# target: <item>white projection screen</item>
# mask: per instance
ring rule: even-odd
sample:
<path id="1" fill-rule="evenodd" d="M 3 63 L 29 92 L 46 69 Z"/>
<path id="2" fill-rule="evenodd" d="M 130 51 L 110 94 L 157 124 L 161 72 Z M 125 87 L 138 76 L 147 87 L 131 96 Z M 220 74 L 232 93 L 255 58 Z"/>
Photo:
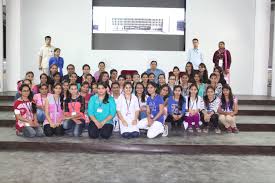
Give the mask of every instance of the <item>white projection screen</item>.
<path id="1" fill-rule="evenodd" d="M 92 49 L 97 50 L 144 50 L 167 51 L 185 51 L 185 30 L 186 20 L 185 16 L 186 4 L 185 0 L 171 0 L 167 1 L 161 0 L 138 0 L 140 1 L 132 0 L 93 0 L 92 15 Z"/>

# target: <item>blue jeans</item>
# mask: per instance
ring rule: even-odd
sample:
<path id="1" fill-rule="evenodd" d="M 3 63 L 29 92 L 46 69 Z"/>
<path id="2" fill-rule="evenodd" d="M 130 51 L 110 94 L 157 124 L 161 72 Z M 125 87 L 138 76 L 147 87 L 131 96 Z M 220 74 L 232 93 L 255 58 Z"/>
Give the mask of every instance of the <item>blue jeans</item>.
<path id="1" fill-rule="evenodd" d="M 67 133 L 71 136 L 73 136 L 77 137 L 81 136 L 81 135 L 83 131 L 84 126 L 85 128 L 85 121 L 84 119 L 80 119 L 80 121 L 83 123 L 79 124 L 76 124 L 73 120 L 69 119 L 70 120 L 65 120 L 63 124 L 63 127 L 66 133 Z"/>
<path id="2" fill-rule="evenodd" d="M 42 124 L 44 122 L 45 118 L 46 118 L 45 113 L 43 110 L 39 109 L 37 109 L 37 118 L 38 122 Z"/>

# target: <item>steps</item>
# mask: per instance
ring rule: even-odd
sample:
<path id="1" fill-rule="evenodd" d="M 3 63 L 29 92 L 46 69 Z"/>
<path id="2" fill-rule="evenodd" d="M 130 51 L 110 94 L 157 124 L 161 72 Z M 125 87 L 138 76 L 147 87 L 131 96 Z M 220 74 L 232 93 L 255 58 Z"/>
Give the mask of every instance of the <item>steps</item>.
<path id="1" fill-rule="evenodd" d="M 188 135 L 184 132 L 176 133 L 170 132 L 168 137 L 164 138 L 162 137 L 154 139 L 141 138 L 128 140 L 122 139 L 119 134 L 114 134 L 110 140 L 92 140 L 87 137 L 87 133 L 82 134 L 85 137 L 75 138 L 65 137 L 37 138 L 29 139 L 16 136 L 14 127 L 15 121 L 12 107 L 13 103 L 13 99 L 12 93 L 1 93 L 0 98 L 0 150 L 16 151 L 20 150 L 24 151 L 67 152 L 108 153 L 139 153 L 144 154 L 155 153 L 178 154 L 215 154 L 238 155 L 275 155 L 275 123 L 275 98 L 259 96 L 239 96 L 240 109 L 237 118 L 237 123 L 241 133 L 237 134 L 207 135 L 192 136 Z"/>
<path id="2" fill-rule="evenodd" d="M 82 137 L 77 138 L 67 137 L 48 137 L 28 139 L 29 138 L 23 138 L 15 135 L 14 129 L 10 128 L 0 128 L 0 149 L 8 151 L 26 151 L 61 152 L 96 153 L 129 153 L 152 154 L 198 154 L 214 154 L 237 155 L 275 155 L 275 133 L 267 132 L 243 132 L 239 134 L 210 135 L 190 136 L 183 134 L 179 135 L 179 134 L 166 137 L 161 137 L 154 139 L 149 139 L 141 137 L 136 139 L 127 140 L 121 138 L 119 134 L 115 134 L 108 140 L 97 139 L 93 140 L 88 138 L 85 132 Z"/>

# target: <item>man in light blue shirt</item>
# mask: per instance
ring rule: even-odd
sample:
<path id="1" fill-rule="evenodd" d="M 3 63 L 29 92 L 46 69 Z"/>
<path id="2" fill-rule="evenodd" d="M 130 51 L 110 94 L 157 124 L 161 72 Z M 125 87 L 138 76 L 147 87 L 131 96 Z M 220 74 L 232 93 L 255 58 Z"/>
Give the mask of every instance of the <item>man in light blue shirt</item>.
<path id="1" fill-rule="evenodd" d="M 157 68 L 157 61 L 153 61 L 155 60 L 151 61 L 150 65 L 150 69 L 147 69 L 146 73 L 149 75 L 151 73 L 153 73 L 155 75 L 154 82 L 157 83 L 158 83 L 158 76 L 161 74 L 165 74 L 162 70 Z"/>
<path id="2" fill-rule="evenodd" d="M 198 47 L 199 45 L 199 40 L 196 38 L 195 38 L 192 40 L 193 44 L 193 48 L 188 51 L 187 60 L 187 61 L 192 63 L 193 65 L 194 70 L 198 70 L 199 68 L 199 64 L 204 62 L 203 57 L 203 55 L 201 51 L 200 51 Z"/>

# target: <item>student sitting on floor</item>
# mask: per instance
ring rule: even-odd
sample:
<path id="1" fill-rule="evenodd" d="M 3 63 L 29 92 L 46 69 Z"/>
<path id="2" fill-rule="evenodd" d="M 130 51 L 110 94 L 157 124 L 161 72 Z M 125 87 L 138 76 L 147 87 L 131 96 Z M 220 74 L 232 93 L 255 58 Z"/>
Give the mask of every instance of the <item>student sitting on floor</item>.
<path id="1" fill-rule="evenodd" d="M 172 127 L 172 131 L 177 128 L 180 129 L 181 129 L 184 118 L 186 104 L 185 103 L 185 99 L 181 94 L 182 90 L 181 86 L 177 85 L 173 87 L 173 95 L 168 98 L 168 115 L 166 119 L 166 122 L 170 122 Z M 167 136 L 168 134 L 169 133 L 165 134 L 164 133 L 164 137 L 166 135 Z M 165 130 L 165 132 L 168 132 L 168 130 Z M 165 126 L 167 129 L 166 125 Z"/>
<path id="2" fill-rule="evenodd" d="M 65 116 L 65 120 L 63 124 L 63 127 L 67 132 L 70 136 L 74 136 L 77 137 L 81 136 L 83 129 L 85 125 L 85 114 L 84 116 L 85 110 L 85 99 L 78 93 L 77 86 L 76 84 L 70 84 L 69 89 L 69 94 L 67 94 L 67 97 L 65 101 L 65 106 L 64 110 Z"/>
<path id="3" fill-rule="evenodd" d="M 95 139 L 99 137 L 100 136 L 105 139 L 109 139 L 112 134 L 113 128 L 113 117 L 115 116 L 116 112 L 116 105 L 114 99 L 107 92 L 107 90 L 108 86 L 104 83 L 98 83 L 98 92 L 96 95 L 92 96 L 89 102 L 88 107 L 88 114 L 91 120 L 89 124 L 88 131 L 89 137 Z"/>
<path id="4" fill-rule="evenodd" d="M 146 101 L 148 97 L 145 92 L 145 89 L 142 83 L 140 82 L 136 84 L 135 93 L 135 94 L 138 99 L 140 109 L 139 118 L 137 119 L 141 120 L 145 118 L 147 118 L 146 109 L 147 111 L 146 102 Z"/>
<path id="5" fill-rule="evenodd" d="M 221 131 L 218 126 L 218 122 L 219 116 L 217 112 L 218 108 L 220 104 L 220 99 L 216 96 L 215 95 L 215 90 L 212 86 L 208 86 L 206 91 L 206 95 L 204 98 L 204 106 L 202 111 L 201 112 L 201 120 L 203 123 L 204 127 L 203 131 L 204 133 L 208 133 L 209 126 L 214 128 L 216 134 L 220 134 L 221 132 Z"/>
<path id="6" fill-rule="evenodd" d="M 189 88 L 191 84 L 190 82 L 189 84 L 189 75 L 185 72 L 184 72 L 181 77 L 181 84 L 180 84 L 182 87 L 182 94 L 184 97 L 189 95 Z"/>
<path id="7" fill-rule="evenodd" d="M 118 99 L 120 95 L 120 87 L 118 82 L 113 82 L 111 85 L 111 91 L 112 95 L 111 95 L 114 99 L 117 106 L 118 104 Z M 119 120 L 117 115 L 117 113 L 113 119 L 113 131 L 115 132 L 119 132 Z"/>
<path id="8" fill-rule="evenodd" d="M 47 99 L 45 101 L 45 109 L 46 119 L 43 124 L 44 128 L 44 132 L 46 136 L 51 136 L 55 134 L 57 136 L 63 136 L 64 134 L 63 123 L 64 119 L 62 107 L 62 98 L 61 100 L 62 85 L 59 83 L 58 83 L 53 86 L 53 93 L 52 95 L 48 95 Z"/>
<path id="9" fill-rule="evenodd" d="M 35 101 L 37 108 L 37 118 L 39 123 L 42 124 L 43 124 L 44 121 L 46 117 L 45 114 L 45 101 L 47 98 L 49 94 L 48 91 L 48 86 L 47 84 L 43 84 L 39 86 L 39 89 L 40 93 L 35 94 L 33 98 L 34 102 Z"/>
<path id="10" fill-rule="evenodd" d="M 198 96 L 198 89 L 195 83 L 190 86 L 189 94 L 190 95 L 186 96 L 186 109 L 185 120 L 188 124 L 188 132 L 193 133 L 193 122 L 195 127 L 195 128 L 198 133 L 201 133 L 201 130 L 199 126 L 200 116 L 200 112 L 203 108 L 203 101 L 202 97 Z"/>
<path id="11" fill-rule="evenodd" d="M 135 138 L 139 136 L 139 128 L 137 127 L 137 123 L 139 115 L 139 110 L 140 110 L 138 101 L 137 97 L 133 94 L 132 93 L 133 88 L 131 83 L 130 82 L 126 82 L 124 86 L 124 94 L 121 94 L 118 100 L 117 109 L 117 114 L 119 119 L 120 131 L 122 137 L 127 138 Z"/>
<path id="12" fill-rule="evenodd" d="M 156 83 L 150 81 L 147 87 L 149 95 L 150 95 L 147 100 L 147 118 L 145 118 L 139 121 L 138 124 L 139 129 L 148 129 L 147 133 L 147 137 L 150 138 L 154 138 L 158 136 L 159 135 L 164 133 L 164 125 L 163 127 L 164 119 L 163 113 L 164 111 L 164 102 L 162 97 L 156 93 Z"/>
<path id="13" fill-rule="evenodd" d="M 208 86 L 212 86 L 214 88 L 215 96 L 220 98 L 222 94 L 222 84 L 220 83 L 218 83 L 218 79 L 216 74 L 214 73 L 213 72 L 210 76 L 210 84 L 208 84 Z"/>
<path id="14" fill-rule="evenodd" d="M 225 127 L 227 132 L 230 133 L 238 133 L 239 131 L 236 125 L 236 115 L 238 112 L 238 101 L 236 97 L 234 96 L 233 96 L 231 88 L 229 85 L 225 84 L 223 87 L 221 101 L 221 103 L 218 110 L 219 116 L 219 120 Z"/>
<path id="15" fill-rule="evenodd" d="M 44 136 L 43 130 L 40 126 L 37 120 L 36 109 L 37 111 L 36 105 L 33 99 L 30 86 L 26 84 L 22 84 L 19 89 L 19 91 L 21 95 L 21 97 L 16 100 L 14 104 L 14 111 L 16 119 L 16 134 L 19 135 L 21 131 L 22 133 L 23 131 L 23 136 L 28 137 L 36 137 L 34 136 L 40 137 Z"/>
<path id="16" fill-rule="evenodd" d="M 199 71 L 195 71 L 194 74 L 194 80 L 196 85 L 198 89 L 198 96 L 203 97 L 204 97 L 205 94 L 206 84 L 202 83 L 201 80 L 199 73 Z"/>

